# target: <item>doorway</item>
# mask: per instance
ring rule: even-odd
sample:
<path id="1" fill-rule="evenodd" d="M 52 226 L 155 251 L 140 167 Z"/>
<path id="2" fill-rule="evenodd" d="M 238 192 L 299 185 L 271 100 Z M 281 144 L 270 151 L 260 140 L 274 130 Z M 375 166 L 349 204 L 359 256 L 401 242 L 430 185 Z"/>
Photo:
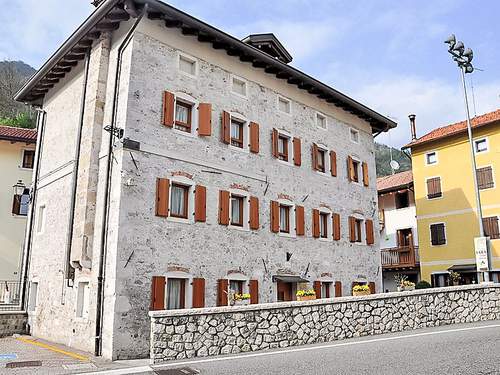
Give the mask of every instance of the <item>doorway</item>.
<path id="1" fill-rule="evenodd" d="M 410 228 L 406 228 L 408 229 L 400 229 L 397 231 L 397 235 L 398 247 L 408 247 L 413 246 L 412 229 Z"/>
<path id="2" fill-rule="evenodd" d="M 277 301 L 279 302 L 290 301 L 295 300 L 292 298 L 293 294 L 293 290 L 292 283 L 288 282 L 277 281 Z"/>

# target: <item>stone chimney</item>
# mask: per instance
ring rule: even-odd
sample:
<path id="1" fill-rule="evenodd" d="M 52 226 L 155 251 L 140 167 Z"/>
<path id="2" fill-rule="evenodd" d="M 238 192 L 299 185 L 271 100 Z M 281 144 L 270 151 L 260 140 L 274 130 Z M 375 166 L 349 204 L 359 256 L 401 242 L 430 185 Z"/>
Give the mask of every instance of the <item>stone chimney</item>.
<path id="1" fill-rule="evenodd" d="M 411 133 L 411 137 L 412 141 L 416 140 L 417 139 L 416 130 L 416 121 L 415 123 L 416 116 L 415 114 L 411 114 L 407 117 L 409 117 L 410 123 Z"/>

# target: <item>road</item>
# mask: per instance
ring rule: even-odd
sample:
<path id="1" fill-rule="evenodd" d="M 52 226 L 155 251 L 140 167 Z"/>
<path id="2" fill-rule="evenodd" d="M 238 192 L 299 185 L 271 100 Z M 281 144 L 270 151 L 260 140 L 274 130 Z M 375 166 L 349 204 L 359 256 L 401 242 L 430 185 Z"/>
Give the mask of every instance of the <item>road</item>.
<path id="1" fill-rule="evenodd" d="M 257 374 L 276 375 L 290 375 L 375 374 L 463 374 L 500 375 L 500 321 L 487 322 L 439 327 L 399 333 L 367 337 L 322 344 L 297 347 L 280 350 L 173 362 L 148 371 L 147 366 L 133 367 L 126 370 L 115 370 L 98 374 L 175 374 L 169 370 L 186 367 L 199 371 L 199 375 L 253 375 Z"/>

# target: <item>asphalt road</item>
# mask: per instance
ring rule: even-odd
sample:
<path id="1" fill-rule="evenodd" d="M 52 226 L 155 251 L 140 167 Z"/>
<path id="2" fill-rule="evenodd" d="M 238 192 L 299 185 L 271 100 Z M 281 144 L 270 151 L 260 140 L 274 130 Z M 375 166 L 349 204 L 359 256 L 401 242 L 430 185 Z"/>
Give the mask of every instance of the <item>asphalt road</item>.
<path id="1" fill-rule="evenodd" d="M 199 371 L 199 375 L 253 375 L 257 374 L 276 375 L 293 375 L 297 374 L 318 375 L 347 374 L 463 374 L 500 375 L 500 320 L 480 323 L 457 325 L 360 338 L 316 345 L 304 346 L 275 351 L 249 353 L 240 355 L 206 358 L 197 360 L 173 362 L 165 366 L 157 367 L 154 372 L 142 371 L 138 368 L 122 373 L 161 374 L 169 374 L 163 370 L 186 367 Z"/>

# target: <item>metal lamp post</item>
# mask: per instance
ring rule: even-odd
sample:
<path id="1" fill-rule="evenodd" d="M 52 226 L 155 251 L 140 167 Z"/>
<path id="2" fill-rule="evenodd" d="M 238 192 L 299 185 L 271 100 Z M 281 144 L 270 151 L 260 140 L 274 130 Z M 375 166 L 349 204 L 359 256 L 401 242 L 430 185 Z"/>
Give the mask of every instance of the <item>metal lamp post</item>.
<path id="1" fill-rule="evenodd" d="M 471 62 L 473 58 L 473 50 L 465 47 L 462 41 L 457 41 L 455 35 L 453 34 L 444 42 L 449 45 L 448 51 L 453 57 L 453 59 L 457 64 L 461 72 L 461 79 L 462 81 L 466 115 L 468 136 L 472 162 L 473 181 L 476 199 L 479 229 L 479 237 L 483 237 L 484 233 L 481 202 L 477 179 L 477 171 L 475 153 L 473 141 L 469 107 L 465 75 L 473 72 L 474 68 Z M 484 281 L 489 283 L 489 261 L 488 263 L 488 271 L 484 271 Z M 487 255 L 489 259 L 489 250 L 487 246 Z"/>

